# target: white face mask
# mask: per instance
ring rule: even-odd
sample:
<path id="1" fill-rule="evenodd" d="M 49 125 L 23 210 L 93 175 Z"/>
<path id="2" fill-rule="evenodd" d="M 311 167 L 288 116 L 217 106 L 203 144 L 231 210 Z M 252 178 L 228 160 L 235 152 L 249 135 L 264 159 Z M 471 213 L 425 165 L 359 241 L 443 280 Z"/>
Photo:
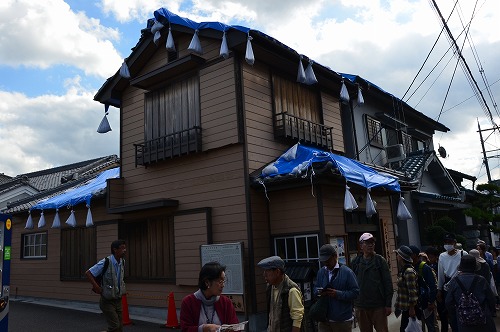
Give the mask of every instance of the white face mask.
<path id="1" fill-rule="evenodd" d="M 449 244 L 445 244 L 444 247 L 444 248 L 446 251 L 450 251 L 454 249 L 454 245 Z"/>

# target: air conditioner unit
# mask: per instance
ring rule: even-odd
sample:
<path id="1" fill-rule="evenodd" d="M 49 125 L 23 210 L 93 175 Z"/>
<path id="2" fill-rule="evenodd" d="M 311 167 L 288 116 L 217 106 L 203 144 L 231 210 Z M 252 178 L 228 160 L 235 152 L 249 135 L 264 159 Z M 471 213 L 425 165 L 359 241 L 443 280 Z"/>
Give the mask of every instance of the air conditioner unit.
<path id="1" fill-rule="evenodd" d="M 389 162 L 395 162 L 403 160 L 406 158 L 406 155 L 402 144 L 395 144 L 397 145 L 386 146 L 385 149 L 388 163 Z"/>

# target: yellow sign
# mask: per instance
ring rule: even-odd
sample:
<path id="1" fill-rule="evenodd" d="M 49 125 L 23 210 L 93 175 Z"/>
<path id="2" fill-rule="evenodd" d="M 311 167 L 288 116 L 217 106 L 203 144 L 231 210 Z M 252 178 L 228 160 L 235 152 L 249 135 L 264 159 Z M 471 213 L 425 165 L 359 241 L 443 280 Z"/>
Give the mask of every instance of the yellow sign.
<path id="1" fill-rule="evenodd" d="M 12 225 L 11 221 L 12 220 L 8 219 L 7 218 L 6 225 L 7 230 L 10 230 Z"/>

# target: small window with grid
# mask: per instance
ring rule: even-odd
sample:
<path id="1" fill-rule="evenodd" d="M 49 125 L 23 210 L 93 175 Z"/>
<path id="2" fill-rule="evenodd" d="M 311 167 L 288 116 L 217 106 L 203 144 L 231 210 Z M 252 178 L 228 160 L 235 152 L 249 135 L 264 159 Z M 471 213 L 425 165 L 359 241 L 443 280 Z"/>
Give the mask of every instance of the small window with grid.
<path id="1" fill-rule="evenodd" d="M 317 262 L 319 258 L 319 254 L 318 235 L 314 234 L 312 235 L 302 235 L 278 237 L 274 239 L 275 254 L 281 257 L 286 262 Z"/>
<path id="2" fill-rule="evenodd" d="M 38 259 L 47 257 L 47 232 L 42 232 L 40 233 L 24 234 L 22 239 L 23 245 L 23 253 L 22 258 L 29 259 Z"/>
<path id="3" fill-rule="evenodd" d="M 401 132 L 402 142 L 404 149 L 404 150 L 407 155 L 411 152 L 413 151 L 412 144 L 412 137 L 406 133 L 405 132 Z"/>
<path id="4" fill-rule="evenodd" d="M 372 145 L 380 147 L 384 147 L 383 146 L 382 127 L 380 122 L 368 116 L 366 117 L 367 127 L 367 132 L 370 143 Z"/>

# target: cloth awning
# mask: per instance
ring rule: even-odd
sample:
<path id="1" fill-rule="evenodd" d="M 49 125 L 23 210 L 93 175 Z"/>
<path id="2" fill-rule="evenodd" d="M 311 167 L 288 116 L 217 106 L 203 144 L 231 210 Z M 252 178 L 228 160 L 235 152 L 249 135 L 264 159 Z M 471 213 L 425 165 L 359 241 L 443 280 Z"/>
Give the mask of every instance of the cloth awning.
<path id="1" fill-rule="evenodd" d="M 114 178 L 118 178 L 120 173 L 120 168 L 116 167 L 105 171 L 100 174 L 95 178 L 89 181 L 80 187 L 72 188 L 59 195 L 48 198 L 39 202 L 30 209 L 32 210 L 37 209 L 41 210 L 54 209 L 58 209 L 62 207 L 73 206 L 82 203 L 86 203 L 89 207 L 90 205 L 91 198 L 100 193 L 106 188 L 108 179 Z"/>
<path id="2" fill-rule="evenodd" d="M 323 162 L 332 162 L 334 167 L 338 168 L 339 172 L 348 181 L 369 189 L 377 187 L 381 187 L 393 191 L 400 192 L 400 186 L 397 178 L 387 174 L 383 174 L 355 160 L 329 152 L 297 143 L 275 161 L 264 168 L 259 177 L 262 180 L 280 175 L 291 175 L 300 176 L 307 173 L 307 170 L 312 167 L 312 163 Z"/>

